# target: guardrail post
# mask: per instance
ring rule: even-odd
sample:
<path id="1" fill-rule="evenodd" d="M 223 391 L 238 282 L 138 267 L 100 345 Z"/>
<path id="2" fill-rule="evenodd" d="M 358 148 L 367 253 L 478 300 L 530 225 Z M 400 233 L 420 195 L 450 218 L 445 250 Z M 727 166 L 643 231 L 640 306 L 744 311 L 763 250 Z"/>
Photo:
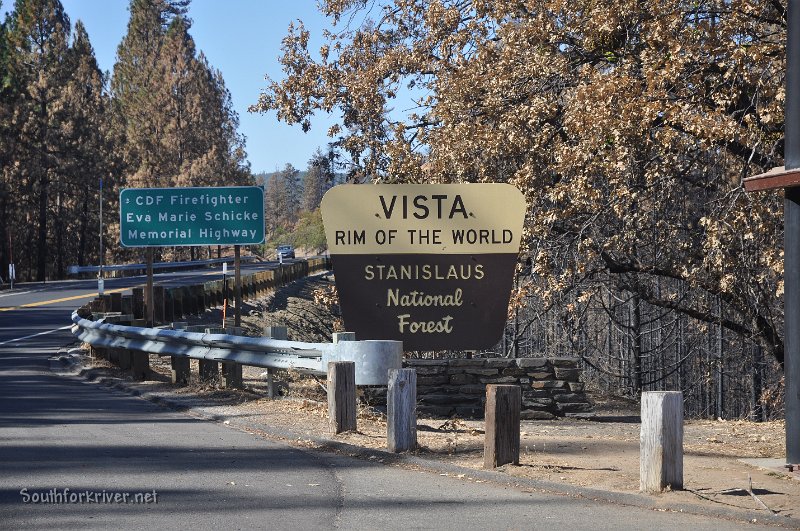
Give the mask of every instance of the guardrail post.
<path id="1" fill-rule="evenodd" d="M 683 489 L 683 392 L 643 392 L 641 398 L 640 467 L 640 491 L 652 493 L 662 492 L 668 487 L 673 490 Z"/>
<path id="2" fill-rule="evenodd" d="M 488 384 L 486 390 L 485 421 L 484 468 L 495 468 L 508 463 L 519 464 L 520 434 L 521 388 L 517 385 Z"/>
<path id="3" fill-rule="evenodd" d="M 207 307 L 205 297 L 205 293 L 203 287 L 199 285 L 195 285 L 190 288 L 193 293 L 195 301 L 196 311 L 197 315 L 202 315 L 205 311 Z"/>
<path id="4" fill-rule="evenodd" d="M 239 389 L 243 388 L 242 365 L 231 362 L 226 362 L 222 364 L 222 377 L 224 388 L 234 388 Z"/>
<path id="5" fill-rule="evenodd" d="M 115 365 L 119 366 L 120 364 L 119 355 L 120 349 L 112 348 L 107 349 L 107 358 L 109 362 Z"/>
<path id="6" fill-rule="evenodd" d="M 130 295 L 123 295 L 121 299 L 121 313 L 129 315 L 133 315 L 133 297 Z"/>
<path id="7" fill-rule="evenodd" d="M 349 361 L 342 361 L 338 362 L 329 362 L 328 367 L 327 390 L 329 425 L 331 433 L 336 434 L 348 431 L 355 431 L 357 427 L 356 414 L 357 416 L 356 403 L 355 368 L 355 362 Z"/>
<path id="8" fill-rule="evenodd" d="M 288 340 L 288 331 L 287 327 L 283 326 L 264 326 L 263 329 L 263 337 L 279 340 Z"/>
<path id="9" fill-rule="evenodd" d="M 354 332 L 336 332 L 332 334 L 332 343 L 336 344 L 342 341 L 355 341 L 356 337 Z"/>
<path id="10" fill-rule="evenodd" d="M 150 370 L 149 361 L 149 354 L 146 352 L 132 351 L 132 366 L 133 378 L 136 380 L 145 380 Z"/>
<path id="11" fill-rule="evenodd" d="M 119 363 L 119 367 L 124 370 L 130 370 L 132 365 L 132 354 L 130 350 L 126 349 L 120 349 L 118 355 Z"/>
<path id="12" fill-rule="evenodd" d="M 180 287 L 176 287 L 171 290 L 173 303 L 173 319 L 182 319 L 186 315 L 183 298 L 184 292 Z"/>
<path id="13" fill-rule="evenodd" d="M 190 368 L 190 358 L 186 357 L 171 356 L 171 381 L 173 384 L 186 385 L 190 382 L 191 375 Z"/>
<path id="14" fill-rule="evenodd" d="M 264 271 L 256 273 L 256 280 L 257 278 L 256 287 L 256 295 L 258 299 L 266 295 L 266 274 Z"/>
<path id="15" fill-rule="evenodd" d="M 279 340 L 288 340 L 288 329 L 284 326 L 265 326 L 263 329 L 263 337 Z M 276 395 L 274 381 L 274 377 L 275 369 L 271 368 L 267 368 L 267 394 L 269 399 L 274 399 Z"/>
<path id="16" fill-rule="evenodd" d="M 208 281 L 203 283 L 204 299 L 208 302 L 209 306 L 213 307 L 215 306 L 214 293 L 214 285 L 213 281 Z"/>
<path id="17" fill-rule="evenodd" d="M 242 282 L 243 296 L 242 294 L 243 299 L 250 300 L 254 298 L 254 282 L 253 275 L 250 275 L 243 277 Z"/>
<path id="18" fill-rule="evenodd" d="M 105 359 L 106 357 L 106 349 L 105 349 L 92 346 L 90 348 L 90 355 L 93 359 L 97 360 L 98 359 Z"/>
<path id="19" fill-rule="evenodd" d="M 158 323 L 165 323 L 165 291 L 163 286 L 153 286 L 154 311 L 153 315 L 154 321 L 154 325 Z"/>
<path id="20" fill-rule="evenodd" d="M 144 319 L 144 289 L 140 287 L 134 287 L 132 290 L 132 312 L 135 319 Z"/>
<path id="21" fill-rule="evenodd" d="M 122 310 L 122 293 L 119 292 L 115 293 L 110 293 L 110 300 L 111 312 L 117 312 L 124 313 Z"/>
<path id="22" fill-rule="evenodd" d="M 194 314 L 194 306 L 189 289 L 185 286 L 181 287 L 175 289 L 179 294 L 178 296 L 180 300 L 181 312 L 181 318 L 187 317 Z"/>
<path id="23" fill-rule="evenodd" d="M 222 362 L 222 385 L 226 388 L 243 388 L 242 369 L 242 365 L 234 362 Z M 220 334 L 237 335 L 242 335 L 242 327 L 227 327 L 225 328 L 206 328 L 205 333 L 210 334 L 216 333 Z"/>
<path id="24" fill-rule="evenodd" d="M 416 426 L 417 422 L 416 405 L 416 369 L 390 369 L 388 373 L 387 412 L 387 447 L 390 452 L 398 453 L 414 449 L 417 444 L 417 435 Z"/>
<path id="25" fill-rule="evenodd" d="M 171 322 L 175 320 L 175 311 L 174 296 L 173 297 L 174 289 L 165 288 L 164 291 L 164 322 Z"/>
<path id="26" fill-rule="evenodd" d="M 205 360 L 201 359 L 199 362 L 199 376 L 202 381 L 216 381 L 219 377 L 219 362 L 210 360 Z"/>

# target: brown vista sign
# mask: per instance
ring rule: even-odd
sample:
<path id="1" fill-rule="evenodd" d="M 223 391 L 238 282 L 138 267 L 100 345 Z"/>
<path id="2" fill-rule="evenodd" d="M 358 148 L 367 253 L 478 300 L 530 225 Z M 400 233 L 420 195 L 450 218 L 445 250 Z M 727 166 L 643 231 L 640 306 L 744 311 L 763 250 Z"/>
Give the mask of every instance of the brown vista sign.
<path id="1" fill-rule="evenodd" d="M 360 339 L 403 340 L 405 350 L 475 350 L 489 348 L 499 341 L 505 324 L 514 268 L 518 255 L 526 206 L 524 198 L 517 188 L 506 184 L 472 183 L 468 184 L 392 185 L 341 185 L 329 190 L 323 198 L 321 209 L 345 326 Z"/>

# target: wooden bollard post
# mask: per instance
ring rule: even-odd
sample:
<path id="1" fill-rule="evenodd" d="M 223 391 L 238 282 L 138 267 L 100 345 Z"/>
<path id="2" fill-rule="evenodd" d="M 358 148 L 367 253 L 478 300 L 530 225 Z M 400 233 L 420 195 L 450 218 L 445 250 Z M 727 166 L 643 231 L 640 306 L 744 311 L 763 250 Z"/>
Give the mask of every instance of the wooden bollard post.
<path id="1" fill-rule="evenodd" d="M 658 494 L 666 489 L 679 490 L 683 488 L 683 397 L 682 392 L 674 391 L 670 392 L 643 392 L 641 398 L 640 466 L 640 491 Z"/>
<path id="2" fill-rule="evenodd" d="M 348 431 L 356 431 L 357 427 L 356 414 L 355 362 L 350 361 L 328 362 L 327 393 L 330 433 L 336 434 Z"/>
<path id="3" fill-rule="evenodd" d="M 416 385 L 416 369 L 391 369 L 388 371 L 387 414 L 388 423 L 387 430 L 387 447 L 390 452 L 397 453 L 415 449 L 417 444 Z"/>
<path id="4" fill-rule="evenodd" d="M 186 385 L 190 382 L 191 373 L 190 372 L 190 358 L 173 356 L 171 359 L 171 381 L 173 384 Z"/>
<path id="5" fill-rule="evenodd" d="M 495 468 L 508 463 L 519 465 L 520 436 L 521 388 L 516 385 L 508 385 L 488 384 L 486 390 L 485 422 L 484 468 Z"/>

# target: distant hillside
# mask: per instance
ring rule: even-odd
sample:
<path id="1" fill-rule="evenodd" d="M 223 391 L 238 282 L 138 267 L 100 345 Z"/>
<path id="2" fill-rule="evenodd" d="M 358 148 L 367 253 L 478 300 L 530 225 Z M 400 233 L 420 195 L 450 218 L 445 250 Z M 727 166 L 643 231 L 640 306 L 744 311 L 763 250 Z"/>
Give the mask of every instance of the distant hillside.
<path id="1" fill-rule="evenodd" d="M 262 185 L 266 187 L 267 184 L 272 177 L 280 173 L 280 171 L 274 171 L 270 172 L 262 172 L 254 174 L 256 185 Z M 334 180 L 334 185 L 344 183 L 346 179 L 346 175 L 343 173 L 337 173 Z M 299 178 L 302 183 L 307 173 L 307 170 L 299 171 Z"/>
<path id="2" fill-rule="evenodd" d="M 262 172 L 254 174 L 256 185 L 262 185 L 266 186 L 270 179 L 274 176 L 280 173 L 280 171 L 275 171 L 271 172 Z M 299 177 L 302 182 L 308 172 L 304 170 L 299 172 Z"/>

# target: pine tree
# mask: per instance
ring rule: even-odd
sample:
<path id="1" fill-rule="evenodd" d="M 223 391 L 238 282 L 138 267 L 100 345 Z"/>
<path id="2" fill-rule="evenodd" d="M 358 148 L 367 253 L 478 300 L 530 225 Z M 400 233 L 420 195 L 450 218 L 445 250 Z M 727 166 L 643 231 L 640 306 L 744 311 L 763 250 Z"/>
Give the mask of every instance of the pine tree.
<path id="1" fill-rule="evenodd" d="M 265 215 L 268 231 L 273 232 L 279 229 L 290 231 L 296 223 L 299 206 L 299 171 L 290 164 L 286 164 L 283 170 L 276 173 L 268 182 L 265 193 Z"/>
<path id="2" fill-rule="evenodd" d="M 10 167 L 12 147 L 14 138 L 11 118 L 13 106 L 14 92 L 13 79 L 9 71 L 10 52 L 7 31 L 9 20 L 8 14 L 6 18 L 0 26 L 0 262 L 3 266 L 11 261 L 10 250 L 8 245 L 9 239 L 7 220 L 9 219 L 10 175 L 6 169 Z M 0 8 L 3 4 L 0 0 Z"/>
<path id="3" fill-rule="evenodd" d="M 308 169 L 303 181 L 302 210 L 308 212 L 314 211 L 318 208 L 325 193 L 332 185 L 334 174 L 332 167 L 332 155 L 330 152 L 326 155 L 318 148 L 312 156 L 308 164 Z"/>
<path id="4" fill-rule="evenodd" d="M 10 47 L 9 73 L 19 88 L 19 97 L 13 100 L 13 120 L 18 141 L 14 156 L 14 166 L 9 177 L 19 183 L 25 221 L 14 215 L 8 221 L 15 225 L 27 249 L 36 249 L 35 278 L 41 281 L 46 280 L 48 256 L 48 224 L 50 220 L 51 182 L 64 178 L 59 158 L 64 148 L 66 110 L 63 104 L 63 88 L 70 74 L 65 66 L 70 32 L 70 22 L 59 0 L 19 0 L 12 15 L 8 36 Z"/>
<path id="5" fill-rule="evenodd" d="M 111 88 L 114 99 L 116 126 L 124 137 L 123 156 L 126 168 L 125 175 L 127 184 L 137 186 L 170 186 L 170 168 L 164 168 L 165 161 L 160 146 L 164 139 L 167 127 L 167 118 L 162 108 L 164 92 L 164 80 L 159 77 L 163 71 L 159 67 L 161 50 L 164 44 L 166 31 L 176 17 L 181 17 L 186 11 L 189 2 L 185 0 L 132 0 L 129 9 L 131 14 L 126 34 L 118 47 L 117 58 L 111 83 Z"/>
<path id="6" fill-rule="evenodd" d="M 68 57 L 70 78 L 64 90 L 66 104 L 70 115 L 65 186 L 62 190 L 59 212 L 60 221 L 57 225 L 75 230 L 74 237 L 63 239 L 64 231 L 58 231 L 58 257 L 66 256 L 81 265 L 85 264 L 90 255 L 97 256 L 99 246 L 94 228 L 99 226 L 98 211 L 99 180 L 104 179 L 104 207 L 108 213 L 113 212 L 117 199 L 117 187 L 116 170 L 119 162 L 115 156 L 117 146 L 111 131 L 109 98 L 105 91 L 105 78 L 97 63 L 89 38 L 81 21 L 76 21 L 73 40 Z M 57 260 L 59 276 L 63 276 L 63 260 Z M 109 223 L 104 223 L 106 239 Z M 111 247 L 105 244 L 104 249 Z M 73 220 L 71 224 L 66 219 Z"/>
<path id="7" fill-rule="evenodd" d="M 231 184 L 250 184 L 252 180 L 245 158 L 244 142 L 237 132 L 238 120 L 220 73 L 212 68 L 203 54 L 197 54 L 196 46 L 189 32 L 191 24 L 185 16 L 188 1 L 146 0 L 132 0 L 128 32 L 119 47 L 112 83 L 118 127 L 125 133 L 126 183 L 131 186 L 187 186 Z"/>

